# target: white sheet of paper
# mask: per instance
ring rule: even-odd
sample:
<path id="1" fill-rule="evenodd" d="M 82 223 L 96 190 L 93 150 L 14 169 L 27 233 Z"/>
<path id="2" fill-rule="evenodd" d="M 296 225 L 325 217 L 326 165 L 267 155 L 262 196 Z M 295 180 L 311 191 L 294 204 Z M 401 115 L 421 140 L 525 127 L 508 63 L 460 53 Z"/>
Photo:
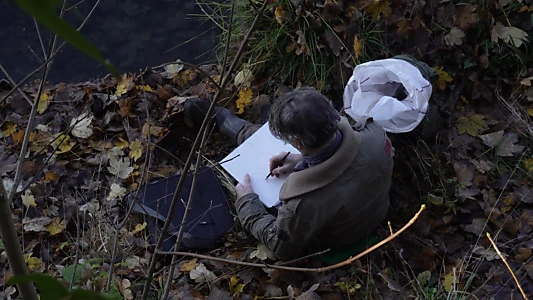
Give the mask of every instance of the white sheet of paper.
<path id="1" fill-rule="evenodd" d="M 245 174 L 249 174 L 251 179 L 251 184 L 255 193 L 259 195 L 260 200 L 268 207 L 276 205 L 279 200 L 279 192 L 287 177 L 276 178 L 275 176 L 265 179 L 269 172 L 269 162 L 271 157 L 284 151 L 294 153 L 299 153 L 295 148 L 274 137 L 269 130 L 268 123 L 266 123 L 243 143 L 222 160 L 221 166 L 233 177 L 242 184 Z M 237 158 L 227 162 L 223 162 L 235 157 Z"/>

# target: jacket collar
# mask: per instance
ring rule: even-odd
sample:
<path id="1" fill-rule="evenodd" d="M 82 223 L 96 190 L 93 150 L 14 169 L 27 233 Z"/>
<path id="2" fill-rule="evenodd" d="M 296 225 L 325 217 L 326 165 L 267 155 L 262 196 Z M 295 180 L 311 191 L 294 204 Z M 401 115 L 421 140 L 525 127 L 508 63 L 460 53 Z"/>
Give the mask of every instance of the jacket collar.
<path id="1" fill-rule="evenodd" d="M 343 135 L 342 143 L 336 153 L 326 161 L 318 165 L 311 168 L 290 174 L 280 191 L 280 200 L 284 201 L 293 198 L 301 196 L 319 189 L 329 184 L 339 177 L 348 167 L 355 158 L 359 150 L 362 138 L 360 133 L 353 130 L 348 121 L 344 116 L 339 123 L 339 128 Z"/>

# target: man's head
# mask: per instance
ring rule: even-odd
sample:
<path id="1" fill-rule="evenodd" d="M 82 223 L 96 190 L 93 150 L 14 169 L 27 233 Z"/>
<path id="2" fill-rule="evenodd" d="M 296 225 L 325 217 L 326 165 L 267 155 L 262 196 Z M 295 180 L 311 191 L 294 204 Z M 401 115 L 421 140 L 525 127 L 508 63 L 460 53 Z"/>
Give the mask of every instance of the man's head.
<path id="1" fill-rule="evenodd" d="M 303 153 L 318 149 L 323 146 L 332 139 L 338 128 L 338 124 L 340 120 L 340 116 L 327 98 L 312 88 L 308 87 L 303 87 L 280 96 L 270 109 L 269 122 L 270 130 L 275 137 L 289 143 Z"/>

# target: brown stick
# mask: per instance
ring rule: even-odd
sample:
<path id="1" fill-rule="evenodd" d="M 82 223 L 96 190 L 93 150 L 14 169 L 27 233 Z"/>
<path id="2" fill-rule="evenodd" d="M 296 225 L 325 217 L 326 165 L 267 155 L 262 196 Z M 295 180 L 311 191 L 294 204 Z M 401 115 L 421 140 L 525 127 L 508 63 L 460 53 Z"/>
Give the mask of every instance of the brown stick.
<path id="1" fill-rule="evenodd" d="M 174 255 L 194 257 L 204 259 L 239 265 L 262 268 L 269 268 L 289 271 L 304 272 L 316 272 L 318 273 L 333 270 L 345 266 L 370 253 L 397 237 L 407 229 L 414 224 L 414 223 L 425 209 L 424 203 L 419 210 L 409 222 L 400 229 L 380 242 L 357 255 L 339 263 L 330 266 L 318 268 L 307 268 L 283 266 L 279 265 L 264 264 L 245 262 L 209 256 L 200 254 L 185 252 L 157 252 L 161 255 Z"/>
<path id="2" fill-rule="evenodd" d="M 492 245 L 497 253 L 504 263 L 512 276 L 520 291 L 523 297 L 523 298 L 527 300 L 528 298 L 525 293 L 522 287 L 513 271 L 505 258 L 502 254 L 499 249 L 495 243 L 492 239 L 490 233 L 487 232 L 486 235 Z"/>

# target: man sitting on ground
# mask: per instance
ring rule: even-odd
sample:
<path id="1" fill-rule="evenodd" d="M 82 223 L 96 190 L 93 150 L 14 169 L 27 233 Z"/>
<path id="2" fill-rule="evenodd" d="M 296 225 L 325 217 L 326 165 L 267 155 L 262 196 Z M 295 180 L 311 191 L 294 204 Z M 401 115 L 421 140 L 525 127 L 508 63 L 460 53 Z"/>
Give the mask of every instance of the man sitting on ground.
<path id="1" fill-rule="evenodd" d="M 311 88 L 301 88 L 278 97 L 272 105 L 269 116 L 269 126 L 273 135 L 296 148 L 301 154 L 290 154 L 281 165 L 279 163 L 286 153 L 281 153 L 270 159 L 270 170 L 276 176 L 289 175 L 280 192 L 281 205 L 278 210 L 277 217 L 269 213 L 251 187 L 249 175 L 236 187 L 237 197 L 236 208 L 241 224 L 256 238 L 267 246 L 278 258 L 286 260 L 301 256 L 306 249 L 335 249 L 351 245 L 364 238 L 374 231 L 384 219 L 388 211 L 393 162 L 393 148 L 384 130 L 371 120 L 359 131 L 354 130 L 346 118 L 340 116 L 327 98 Z M 237 144 L 242 143 L 261 127 L 240 119 L 226 108 L 216 108 L 217 115 L 214 120 L 220 132 Z M 209 106 L 209 102 L 194 98 L 185 103 L 185 114 L 198 125 L 203 119 Z"/>

